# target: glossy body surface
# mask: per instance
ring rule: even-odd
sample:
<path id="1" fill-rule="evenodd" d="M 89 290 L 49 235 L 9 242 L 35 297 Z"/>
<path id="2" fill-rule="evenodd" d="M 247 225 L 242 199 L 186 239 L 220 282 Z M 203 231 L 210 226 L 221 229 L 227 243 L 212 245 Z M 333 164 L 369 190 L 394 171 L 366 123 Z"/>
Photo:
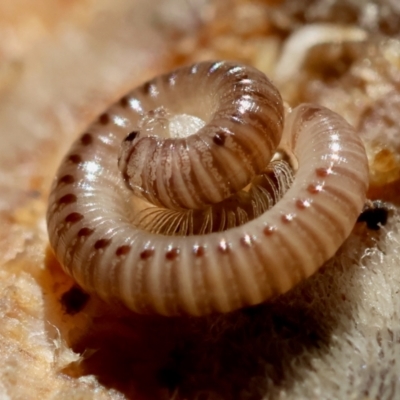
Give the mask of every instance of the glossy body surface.
<path id="1" fill-rule="evenodd" d="M 144 313 L 205 315 L 214 312 L 224 312 L 259 303 L 275 295 L 285 292 L 312 274 L 333 255 L 350 233 L 364 204 L 368 180 L 368 168 L 364 147 L 352 128 L 344 119 L 324 107 L 306 104 L 296 107 L 287 117 L 283 128 L 283 106 L 278 92 L 264 75 L 250 67 L 224 62 L 197 64 L 158 78 L 131 92 L 101 115 L 73 145 L 58 170 L 50 197 L 47 218 L 51 246 L 63 267 L 84 289 L 95 292 L 105 299 L 118 299 L 134 311 Z M 200 208 L 228 197 L 265 169 L 276 145 L 292 157 L 297 174 L 291 187 L 274 207 L 242 225 L 220 232 L 182 236 L 151 233 L 134 224 L 136 209 L 132 204 L 133 194 L 154 204 L 174 208 Z M 189 129 L 183 138 L 172 135 L 173 129 L 164 127 L 179 113 L 195 116 L 189 121 L 201 130 Z"/>

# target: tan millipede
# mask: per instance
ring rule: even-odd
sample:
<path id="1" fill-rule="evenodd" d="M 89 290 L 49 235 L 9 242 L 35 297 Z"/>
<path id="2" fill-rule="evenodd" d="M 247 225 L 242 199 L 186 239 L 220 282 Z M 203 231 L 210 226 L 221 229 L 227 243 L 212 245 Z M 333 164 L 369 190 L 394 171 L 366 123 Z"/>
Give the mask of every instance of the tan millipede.
<path id="1" fill-rule="evenodd" d="M 180 69 L 146 83 L 129 93 L 103 113 L 74 144 L 59 167 L 50 196 L 47 217 L 50 244 L 63 268 L 85 289 L 109 300 L 117 299 L 136 312 L 169 315 L 203 315 L 215 312 L 226 312 L 262 302 L 275 295 L 285 292 L 313 273 L 334 254 L 350 233 L 364 204 L 368 180 L 368 167 L 364 147 L 353 129 L 343 118 L 322 106 L 302 104 L 288 114 L 283 131 L 283 106 L 278 92 L 264 75 L 253 68 L 229 62 L 203 62 Z M 265 170 L 278 142 L 278 149 L 289 156 L 296 172 L 292 185 L 274 206 L 247 219 L 246 212 L 238 212 L 237 222 L 221 230 L 212 228 L 208 234 L 179 234 L 174 230 L 156 231 L 164 223 L 193 224 L 195 213 L 200 212 L 203 218 L 214 218 L 214 207 L 223 207 L 234 198 L 245 198 Z M 137 224 L 137 215 L 145 209 L 155 217 L 154 232 Z M 182 162 L 188 163 L 190 172 L 178 171 Z M 173 210 L 158 214 L 170 204 Z M 246 163 L 254 154 L 256 161 Z"/>

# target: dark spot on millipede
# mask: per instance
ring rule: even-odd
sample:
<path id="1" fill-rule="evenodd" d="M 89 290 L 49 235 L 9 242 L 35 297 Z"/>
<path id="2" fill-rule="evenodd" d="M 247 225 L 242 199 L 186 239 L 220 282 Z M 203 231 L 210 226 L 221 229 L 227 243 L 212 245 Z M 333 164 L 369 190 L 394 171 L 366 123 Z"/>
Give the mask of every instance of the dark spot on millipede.
<path id="1" fill-rule="evenodd" d="M 58 200 L 58 204 L 60 205 L 65 204 L 71 204 L 77 201 L 77 196 L 71 193 L 63 196 Z"/>
<path id="2" fill-rule="evenodd" d="M 89 133 L 85 133 L 81 138 L 81 143 L 85 146 L 91 145 L 93 142 L 93 138 L 91 134 Z"/>
<path id="3" fill-rule="evenodd" d="M 120 105 L 124 108 L 126 108 L 127 107 L 129 103 L 128 102 L 128 98 L 124 96 L 124 98 L 123 96 L 120 100 Z"/>
<path id="4" fill-rule="evenodd" d="M 196 257 L 200 257 L 204 255 L 205 253 L 205 247 L 203 246 L 197 246 L 193 248 L 193 252 Z"/>
<path id="5" fill-rule="evenodd" d="M 94 233 L 94 230 L 90 228 L 86 227 L 84 227 L 79 230 L 77 234 L 78 237 L 87 237 Z"/>
<path id="6" fill-rule="evenodd" d="M 221 241 L 218 246 L 218 251 L 223 254 L 227 254 L 230 250 L 230 246 L 227 242 L 223 241 Z"/>
<path id="7" fill-rule="evenodd" d="M 109 115 L 106 113 L 104 113 L 99 116 L 99 122 L 103 125 L 107 125 L 109 123 L 110 119 Z"/>
<path id="8" fill-rule="evenodd" d="M 142 85 L 142 89 L 143 93 L 148 94 L 149 94 L 151 89 L 152 84 L 151 82 L 147 82 Z"/>
<path id="9" fill-rule="evenodd" d="M 323 184 L 319 183 L 313 183 L 309 185 L 308 184 L 307 191 L 312 194 L 316 194 L 320 193 L 323 189 Z"/>
<path id="10" fill-rule="evenodd" d="M 75 223 L 80 221 L 85 217 L 82 214 L 75 212 L 68 214 L 66 218 L 65 217 L 65 222 L 68 223 Z"/>
<path id="11" fill-rule="evenodd" d="M 265 226 L 263 230 L 264 235 L 269 236 L 270 236 L 276 231 L 276 227 L 270 226 Z"/>
<path id="12" fill-rule="evenodd" d="M 63 307 L 66 313 L 70 315 L 73 315 L 77 313 L 82 310 L 88 301 L 90 296 L 87 293 L 83 292 L 81 288 L 77 286 L 73 286 L 72 288 L 63 294 L 60 300 Z"/>
<path id="13" fill-rule="evenodd" d="M 292 214 L 285 214 L 281 216 L 281 219 L 283 223 L 287 224 L 293 221 L 294 217 L 294 215 Z"/>
<path id="14" fill-rule="evenodd" d="M 75 182 L 75 178 L 72 175 L 68 174 L 63 176 L 58 180 L 58 184 L 71 184 Z"/>
<path id="15" fill-rule="evenodd" d="M 333 171 L 329 168 L 317 168 L 315 171 L 317 175 L 317 176 L 321 177 L 325 177 L 331 174 L 332 172 Z"/>
<path id="16" fill-rule="evenodd" d="M 213 138 L 214 143 L 219 146 L 223 146 L 225 142 L 226 138 L 226 137 L 225 133 L 221 132 L 216 134 L 215 134 Z"/>
<path id="17" fill-rule="evenodd" d="M 124 141 L 127 142 L 131 142 L 139 135 L 139 131 L 134 131 L 130 132 L 125 138 Z"/>
<path id="18" fill-rule="evenodd" d="M 368 228 L 372 230 L 379 230 L 381 225 L 382 226 L 386 225 L 388 218 L 389 210 L 385 203 L 379 200 L 371 202 L 365 206 L 363 211 L 359 216 L 357 222 L 365 222 Z"/>
<path id="19" fill-rule="evenodd" d="M 110 239 L 102 238 L 104 239 L 100 239 L 95 242 L 94 247 L 97 250 L 104 249 L 110 245 L 111 241 L 111 239 Z"/>
<path id="20" fill-rule="evenodd" d="M 171 261 L 177 258 L 180 252 L 178 248 L 171 248 L 165 255 L 166 259 Z"/>
<path id="21" fill-rule="evenodd" d="M 311 202 L 312 201 L 308 200 L 297 199 L 295 202 L 296 207 L 301 210 L 303 210 L 311 206 Z"/>
<path id="22" fill-rule="evenodd" d="M 73 154 L 68 157 L 68 160 L 75 164 L 78 164 L 82 162 L 82 159 L 80 155 L 76 154 Z"/>
<path id="23" fill-rule="evenodd" d="M 140 254 L 140 258 L 143 260 L 145 260 L 151 257 L 154 253 L 154 249 L 147 249 L 143 250 Z"/>
<path id="24" fill-rule="evenodd" d="M 129 245 L 123 245 L 119 247 L 118 247 L 115 252 L 116 256 L 120 256 L 125 255 L 129 253 L 131 249 L 131 246 Z"/>
<path id="25" fill-rule="evenodd" d="M 253 245 L 254 241 L 254 240 L 251 236 L 247 235 L 244 236 L 240 238 L 240 242 L 243 247 L 251 247 Z"/>

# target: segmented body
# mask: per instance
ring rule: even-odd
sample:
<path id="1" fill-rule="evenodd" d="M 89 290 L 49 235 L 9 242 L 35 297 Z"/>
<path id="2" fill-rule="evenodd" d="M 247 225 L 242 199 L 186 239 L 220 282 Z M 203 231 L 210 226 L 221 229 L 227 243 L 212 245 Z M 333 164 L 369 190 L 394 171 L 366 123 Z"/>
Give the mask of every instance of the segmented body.
<path id="1" fill-rule="evenodd" d="M 120 168 L 129 186 L 136 195 L 143 197 L 152 203 L 172 209 L 177 208 L 201 209 L 210 204 L 219 202 L 239 191 L 249 183 L 254 176 L 262 172 L 271 159 L 280 140 L 283 127 L 283 104 L 279 93 L 263 73 L 253 68 L 225 62 L 218 63 L 201 63 L 190 67 L 182 68 L 179 72 L 160 76 L 137 90 L 132 95 L 140 104 L 139 118 L 145 113 L 153 112 L 163 115 L 166 121 L 168 115 L 190 115 L 208 123 L 194 133 L 185 137 L 160 137 L 163 126 L 156 126 L 158 136 L 154 136 L 154 125 L 147 123 L 147 136 L 142 122 L 140 131 L 134 131 L 127 138 L 121 152 Z"/>
<path id="2" fill-rule="evenodd" d="M 368 182 L 367 160 L 363 146 L 353 129 L 338 115 L 323 107 L 306 104 L 298 106 L 287 117 L 279 147 L 290 153 L 298 165 L 295 179 L 291 187 L 274 207 L 242 225 L 220 232 L 182 236 L 151 233 L 136 226 L 131 187 L 136 194 L 159 205 L 175 208 L 201 207 L 228 196 L 265 168 L 264 153 L 273 154 L 273 145 L 279 142 L 283 116 L 283 107 L 278 92 L 262 74 L 249 67 L 225 62 L 199 64 L 178 70 L 147 83 L 127 95 L 99 117 L 73 145 L 58 170 L 50 197 L 47 218 L 51 246 L 63 267 L 86 290 L 95 292 L 105 299 L 118 299 L 134 311 L 146 313 L 203 315 L 213 312 L 225 312 L 262 302 L 272 296 L 286 291 L 313 273 L 334 254 L 350 233 L 363 206 Z M 158 121 L 154 129 L 149 117 L 162 106 L 172 113 L 183 113 L 209 119 L 195 138 L 162 139 L 159 146 L 152 147 L 159 139 L 145 137 L 154 135 L 159 127 Z M 163 150 L 174 148 L 174 139 L 185 143 L 185 151 L 178 154 L 194 169 L 189 173 L 183 172 L 173 189 L 171 179 L 180 169 L 173 150 L 167 154 Z M 135 170 L 129 166 L 129 154 L 136 152 L 135 144 L 142 142 L 142 162 L 132 161 L 141 174 L 135 176 Z M 227 186 L 223 180 L 240 175 L 244 169 L 246 177 Z M 205 144 L 204 148 L 192 147 L 187 143 L 194 139 Z M 124 138 L 120 164 L 121 174 L 117 161 Z M 205 187 L 219 184 L 220 179 L 223 188 Z M 256 162 L 246 162 L 254 154 Z M 237 164 L 241 165 L 238 170 L 229 167 Z M 211 165 L 215 173 L 205 169 Z M 157 170 L 157 162 L 164 166 Z"/>

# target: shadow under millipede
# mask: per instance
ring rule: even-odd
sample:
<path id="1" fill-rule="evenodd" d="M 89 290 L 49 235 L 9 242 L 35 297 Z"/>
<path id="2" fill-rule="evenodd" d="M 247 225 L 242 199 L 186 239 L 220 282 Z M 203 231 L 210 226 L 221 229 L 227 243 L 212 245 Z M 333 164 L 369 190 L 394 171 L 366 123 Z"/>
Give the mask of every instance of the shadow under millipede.
<path id="1" fill-rule="evenodd" d="M 332 279 L 333 269 L 340 265 L 330 265 L 288 293 L 267 303 L 226 314 L 198 318 L 180 317 L 140 316 L 120 308 L 106 308 L 101 316 L 93 317 L 89 328 L 68 344 L 73 350 L 82 355 L 82 359 L 67 366 L 61 372 L 75 378 L 94 374 L 101 385 L 121 391 L 128 400 L 149 399 L 189 399 L 260 400 L 269 392 L 274 399 L 273 392 L 278 387 L 289 389 L 298 378 L 294 366 L 300 362 L 305 368 L 312 368 L 311 359 L 329 351 L 332 334 L 337 325 L 338 313 L 331 310 L 344 301 L 343 294 L 336 279 Z M 54 303 L 62 299 L 49 296 L 47 300 L 49 321 L 54 321 Z M 72 321 L 85 311 L 86 301 L 82 309 L 70 316 Z M 57 323 L 63 337 L 68 337 L 68 329 Z M 342 273 L 351 274 L 351 268 L 345 268 Z M 95 296 L 91 295 L 89 301 L 99 301 Z M 49 255 L 48 266 L 55 260 Z M 363 249 L 359 249 L 358 254 L 363 254 Z M 53 264 L 51 268 L 60 268 Z"/>

